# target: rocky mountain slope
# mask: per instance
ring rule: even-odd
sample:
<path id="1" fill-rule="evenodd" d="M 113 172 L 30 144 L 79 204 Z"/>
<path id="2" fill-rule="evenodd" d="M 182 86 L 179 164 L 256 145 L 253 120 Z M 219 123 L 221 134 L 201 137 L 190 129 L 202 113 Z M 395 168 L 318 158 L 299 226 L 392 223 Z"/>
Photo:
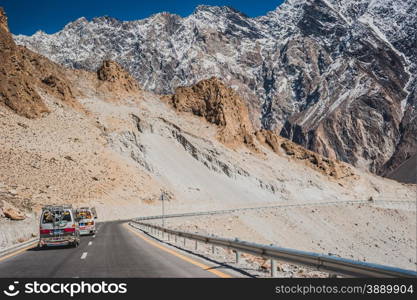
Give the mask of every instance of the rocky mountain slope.
<path id="1" fill-rule="evenodd" d="M 43 57 L 15 44 L 8 29 L 7 18 L 4 13 L 3 9 L 0 8 L 0 56 L 1 60 L 0 71 L 0 101 L 19 114 L 26 117 L 33 118 L 38 117 L 45 113 L 49 112 L 37 89 L 41 88 L 47 93 L 55 95 L 69 104 L 74 105 L 74 99 L 71 90 L 66 83 L 66 79 L 61 70 L 60 66 Z"/>
<path id="2" fill-rule="evenodd" d="M 325 156 L 341 160 L 382 175 L 388 174 L 415 153 L 417 148 L 416 89 L 416 41 L 417 22 L 415 14 L 417 2 L 409 0 L 392 1 L 350 0 L 288 0 L 274 11 L 257 18 L 250 18 L 229 7 L 199 6 L 193 14 L 185 18 L 167 13 L 160 13 L 143 20 L 125 22 L 109 17 L 95 18 L 91 21 L 81 18 L 65 26 L 61 31 L 49 35 L 40 31 L 32 36 L 15 36 L 16 42 L 67 66 L 95 71 L 104 59 L 112 59 L 120 63 L 138 80 L 144 89 L 159 93 L 173 93 L 177 87 L 194 84 L 201 80 L 216 76 L 235 89 L 247 102 L 254 128 L 271 130 Z"/>

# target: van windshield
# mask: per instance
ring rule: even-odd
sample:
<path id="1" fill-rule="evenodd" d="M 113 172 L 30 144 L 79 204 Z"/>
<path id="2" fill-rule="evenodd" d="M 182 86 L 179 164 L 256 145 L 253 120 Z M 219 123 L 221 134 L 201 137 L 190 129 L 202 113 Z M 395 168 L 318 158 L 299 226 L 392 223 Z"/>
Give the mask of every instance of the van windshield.
<path id="1" fill-rule="evenodd" d="M 45 224 L 56 222 L 60 221 L 60 220 L 64 221 L 71 222 L 71 215 L 69 211 L 59 212 L 57 212 L 45 211 L 42 218 L 42 223 Z M 62 220 L 61 218 L 62 215 Z"/>

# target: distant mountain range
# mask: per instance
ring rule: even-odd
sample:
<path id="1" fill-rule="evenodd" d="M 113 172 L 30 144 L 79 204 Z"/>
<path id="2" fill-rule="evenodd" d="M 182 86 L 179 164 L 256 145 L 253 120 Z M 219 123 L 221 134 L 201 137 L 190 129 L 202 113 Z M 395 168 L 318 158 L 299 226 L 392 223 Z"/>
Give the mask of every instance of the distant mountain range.
<path id="1" fill-rule="evenodd" d="M 130 72 L 144 89 L 159 93 L 172 94 L 177 86 L 191 85 L 213 76 L 220 78 L 239 93 L 247 103 L 254 128 L 271 130 L 329 158 L 335 158 L 381 175 L 388 175 L 417 152 L 417 102 L 416 97 L 417 75 L 417 2 L 413 0 L 388 1 L 356 0 L 288 0 L 276 9 L 261 17 L 250 18 L 230 7 L 198 6 L 194 13 L 185 18 L 167 13 L 160 13 L 143 20 L 125 22 L 109 17 L 94 18 L 90 21 L 81 18 L 65 26 L 61 31 L 49 35 L 40 31 L 32 36 L 13 36 L 17 43 L 68 67 L 91 70 L 96 70 L 106 58 L 115 60 Z"/>

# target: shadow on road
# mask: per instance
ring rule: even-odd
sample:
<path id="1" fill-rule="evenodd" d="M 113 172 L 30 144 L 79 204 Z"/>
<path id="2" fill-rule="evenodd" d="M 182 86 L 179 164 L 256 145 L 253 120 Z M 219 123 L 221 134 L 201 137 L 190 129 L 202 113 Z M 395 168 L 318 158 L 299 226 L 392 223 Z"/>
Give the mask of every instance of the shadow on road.
<path id="1" fill-rule="evenodd" d="M 221 262 L 209 257 L 204 255 L 200 253 L 197 253 L 191 250 L 183 248 L 177 245 L 176 245 L 164 240 L 162 240 L 140 229 L 139 228 L 140 231 L 149 237 L 155 239 L 155 240 L 175 248 L 208 261 L 214 264 L 216 264 L 219 266 L 214 266 L 207 269 L 205 270 L 216 269 L 227 269 L 232 270 L 245 276 L 253 278 L 257 278 L 259 276 L 256 276 L 247 272 L 246 270 L 252 270 L 254 269 L 244 268 L 238 268 L 229 264 L 233 262 Z"/>
<path id="2" fill-rule="evenodd" d="M 46 251 L 62 249 L 73 249 L 74 247 L 70 245 L 56 246 L 44 247 L 40 247 L 36 245 L 36 246 L 33 247 L 27 250 L 28 251 Z"/>

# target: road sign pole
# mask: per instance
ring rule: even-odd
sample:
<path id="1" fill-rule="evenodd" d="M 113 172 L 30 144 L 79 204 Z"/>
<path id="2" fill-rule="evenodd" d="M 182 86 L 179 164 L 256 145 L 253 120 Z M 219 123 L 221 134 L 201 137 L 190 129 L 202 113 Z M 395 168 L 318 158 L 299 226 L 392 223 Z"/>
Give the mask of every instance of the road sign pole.
<path id="1" fill-rule="evenodd" d="M 164 193 L 161 194 L 162 208 L 162 227 L 165 227 L 165 219 L 164 214 L 165 216 L 164 201 Z"/>

